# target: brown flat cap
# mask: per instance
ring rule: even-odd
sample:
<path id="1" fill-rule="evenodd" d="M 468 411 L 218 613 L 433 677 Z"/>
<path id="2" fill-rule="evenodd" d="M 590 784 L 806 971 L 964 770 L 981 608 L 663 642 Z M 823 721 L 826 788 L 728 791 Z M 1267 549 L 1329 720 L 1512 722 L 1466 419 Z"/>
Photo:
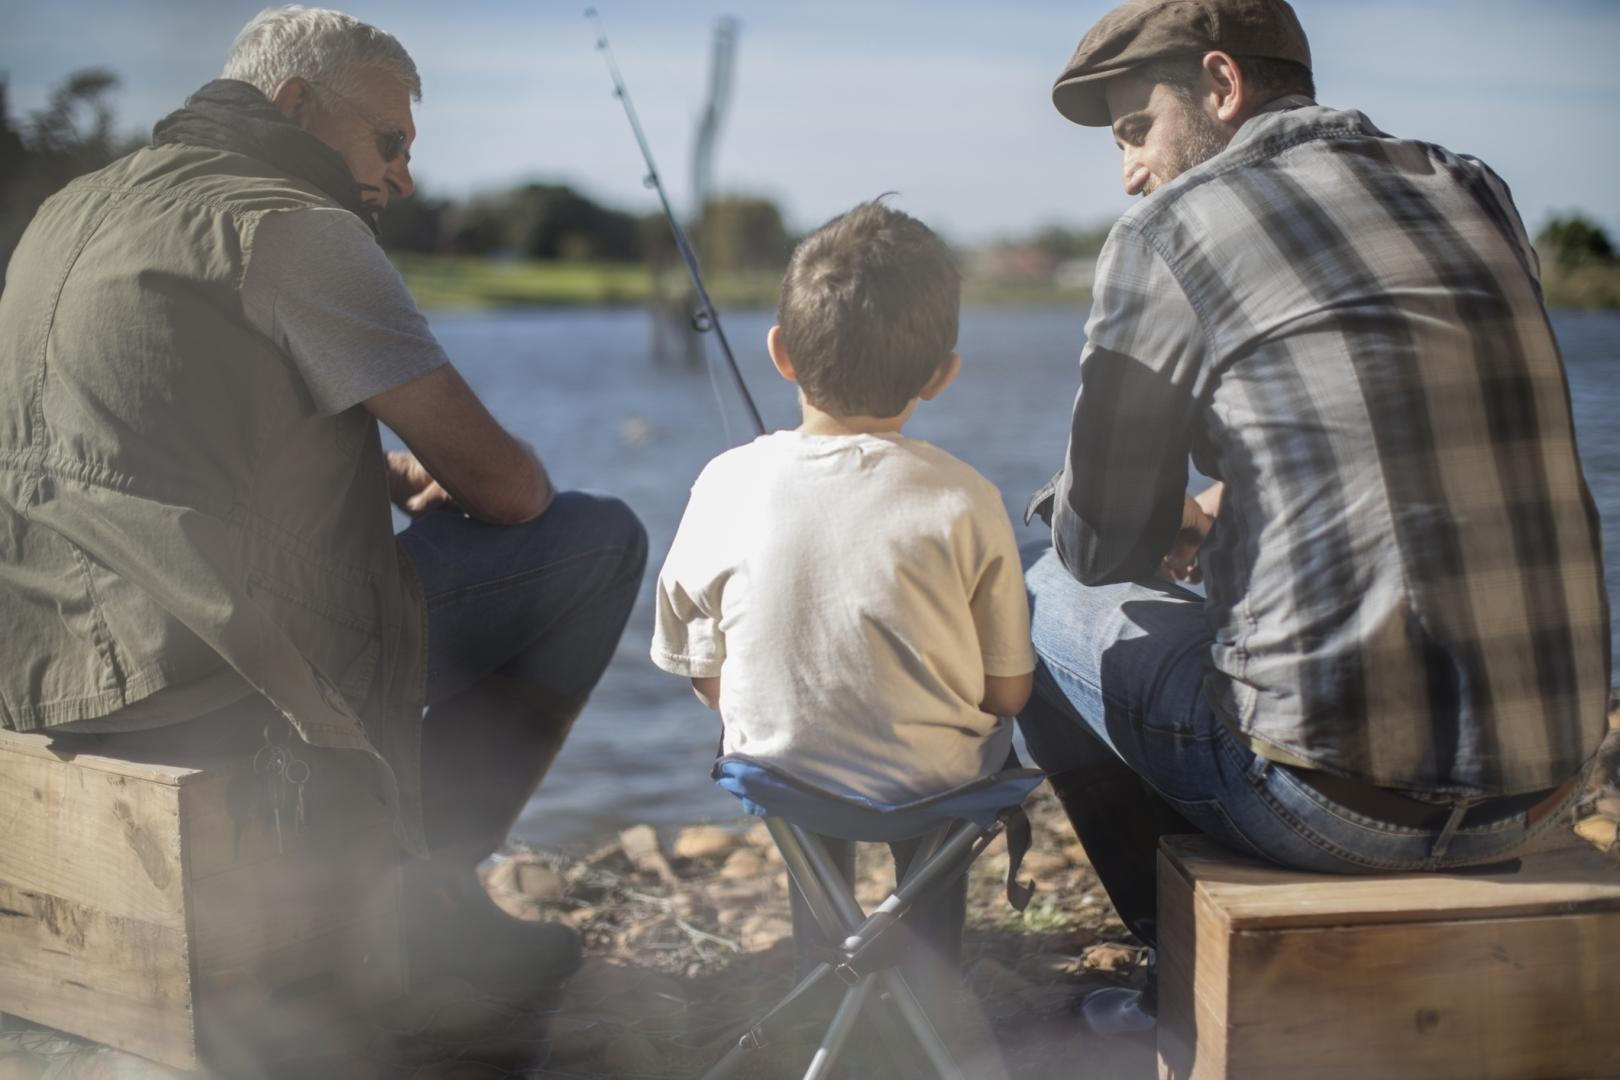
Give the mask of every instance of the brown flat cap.
<path id="1" fill-rule="evenodd" d="M 1076 124 L 1105 127 L 1111 123 L 1105 95 L 1106 80 L 1146 61 L 1179 54 L 1201 54 L 1217 49 L 1241 57 L 1259 57 L 1294 61 L 1310 69 L 1311 61 L 1307 37 L 1287 0 L 1130 0 L 1103 16 L 1086 34 L 1052 89 L 1053 102 L 1060 113 Z"/>

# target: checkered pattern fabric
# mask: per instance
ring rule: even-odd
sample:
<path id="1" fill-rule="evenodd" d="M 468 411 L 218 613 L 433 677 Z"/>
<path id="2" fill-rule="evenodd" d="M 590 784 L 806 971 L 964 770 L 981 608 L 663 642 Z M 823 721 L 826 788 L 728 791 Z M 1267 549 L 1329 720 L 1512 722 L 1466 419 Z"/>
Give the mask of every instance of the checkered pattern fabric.
<path id="1" fill-rule="evenodd" d="M 1251 739 L 1322 768 L 1377 785 L 1437 793 L 1504 794 L 1547 788 L 1574 774 L 1604 733 L 1610 657 L 1598 518 L 1577 459 L 1565 373 L 1540 295 L 1537 259 L 1504 183 L 1479 160 L 1383 134 L 1363 116 L 1290 97 L 1247 122 L 1226 150 L 1140 201 L 1115 227 L 1100 259 L 1066 466 L 1057 481 L 1053 542 L 1070 573 L 1091 584 L 1150 577 L 1179 528 L 1189 453 L 1199 470 L 1229 483 L 1219 521 L 1202 554 L 1214 641 L 1208 696 L 1229 723 Z"/>

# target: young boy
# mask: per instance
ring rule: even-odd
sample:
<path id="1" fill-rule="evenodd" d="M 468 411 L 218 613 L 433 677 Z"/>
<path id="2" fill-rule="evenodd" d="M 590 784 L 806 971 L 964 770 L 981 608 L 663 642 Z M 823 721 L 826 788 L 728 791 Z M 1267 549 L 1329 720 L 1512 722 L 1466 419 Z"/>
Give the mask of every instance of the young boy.
<path id="1" fill-rule="evenodd" d="M 779 373 L 799 385 L 803 422 L 718 456 L 700 474 L 658 582 L 652 659 L 661 669 L 690 678 L 697 697 L 723 715 L 723 753 L 747 755 L 826 790 L 896 803 L 931 795 L 1000 769 L 1009 754 L 1012 716 L 1027 702 L 1034 668 L 1026 594 L 1012 528 L 995 486 L 950 454 L 900 433 L 919 402 L 941 394 L 958 372 L 959 275 L 945 245 L 923 223 L 875 202 L 859 205 L 802 241 L 792 256 L 766 346 Z M 954 969 L 959 953 L 966 879 L 953 895 L 906 919 Z M 795 935 L 805 960 L 814 927 L 795 895 Z M 828 846 L 848 873 L 854 848 L 835 842 Z M 895 845 L 901 873 L 915 845 Z"/>

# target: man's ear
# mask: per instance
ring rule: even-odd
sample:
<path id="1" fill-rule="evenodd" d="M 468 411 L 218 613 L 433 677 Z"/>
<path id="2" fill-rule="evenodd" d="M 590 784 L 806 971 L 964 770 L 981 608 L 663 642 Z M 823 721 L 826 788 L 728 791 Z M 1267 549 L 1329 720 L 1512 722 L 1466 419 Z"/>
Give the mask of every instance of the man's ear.
<path id="1" fill-rule="evenodd" d="M 783 341 L 780 325 L 773 325 L 767 333 L 767 350 L 774 365 L 781 376 L 791 382 L 797 382 L 796 373 Z"/>
<path id="2" fill-rule="evenodd" d="M 1205 90 L 1212 97 L 1215 118 L 1235 128 L 1243 123 L 1252 113 L 1245 77 L 1238 63 L 1231 55 L 1221 51 L 1211 51 L 1203 57 L 1202 65 L 1205 76 Z"/>
<path id="3" fill-rule="evenodd" d="M 931 400 L 944 390 L 954 379 L 960 371 L 961 361 L 959 354 L 953 352 L 947 361 L 941 365 L 931 380 L 923 387 L 918 396 L 922 400 Z"/>
<path id="4" fill-rule="evenodd" d="M 294 76 L 282 82 L 270 97 L 271 103 L 289 120 L 301 127 L 306 126 L 306 118 L 311 101 L 308 83 L 302 77 Z"/>

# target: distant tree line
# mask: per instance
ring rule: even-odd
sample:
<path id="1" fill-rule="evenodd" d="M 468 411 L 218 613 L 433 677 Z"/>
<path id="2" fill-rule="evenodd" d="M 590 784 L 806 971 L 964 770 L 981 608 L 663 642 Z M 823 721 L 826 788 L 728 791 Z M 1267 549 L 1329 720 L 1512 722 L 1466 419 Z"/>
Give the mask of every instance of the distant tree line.
<path id="1" fill-rule="evenodd" d="M 499 255 L 538 260 L 576 260 L 673 264 L 677 259 L 663 215 L 638 215 L 605 206 L 567 185 L 532 181 L 503 192 L 454 201 L 425 194 L 391 205 L 381 222 L 382 243 L 391 250 L 426 254 Z M 118 87 L 118 76 L 100 67 L 70 73 L 44 106 L 19 122 L 11 116 L 4 77 L 0 77 L 0 265 L 4 265 L 39 204 L 74 176 L 97 169 L 146 142 L 143 137 L 117 133 L 108 96 Z M 795 241 L 774 201 L 753 195 L 730 195 L 711 200 L 688 230 L 709 273 L 777 272 L 784 266 Z M 1579 281 L 1598 303 L 1620 302 L 1616 273 L 1620 260 L 1602 227 L 1578 213 L 1553 218 L 1536 235 L 1546 273 Z M 1049 266 L 1096 257 L 1106 239 L 1108 227 L 1076 228 L 1053 224 L 997 247 L 1034 252 Z"/>
<path id="2" fill-rule="evenodd" d="M 1082 228 L 1072 228 L 1056 224 L 1048 224 L 1037 229 L 1025 242 L 1029 246 L 1044 253 L 1056 264 L 1076 259 L 1093 259 L 1100 253 L 1112 226 L 1105 225 Z"/>
<path id="3" fill-rule="evenodd" d="M 45 108 L 18 122 L 11 117 L 5 80 L 0 77 L 0 266 L 5 264 L 33 213 L 46 198 L 76 176 L 100 168 L 145 142 L 142 138 L 117 134 L 107 96 L 118 84 L 117 76 L 104 69 L 92 68 L 75 72 L 52 94 Z"/>
<path id="4" fill-rule="evenodd" d="M 1603 228 L 1580 214 L 1552 218 L 1536 236 L 1535 245 L 1544 261 L 1550 260 L 1557 270 L 1568 272 L 1588 267 L 1614 267 L 1617 261 L 1615 251 Z"/>
<path id="5" fill-rule="evenodd" d="M 529 259 L 666 263 L 676 256 L 662 215 L 640 216 L 605 206 L 566 185 L 537 182 L 457 202 L 422 193 L 391 206 L 381 219 L 381 241 L 391 250 L 432 254 L 503 255 Z M 5 79 L 0 76 L 0 267 L 5 264 L 37 206 L 72 178 L 99 168 L 146 143 L 143 136 L 117 133 L 109 97 L 118 85 L 117 75 L 99 67 L 72 72 L 52 95 L 46 107 L 19 120 L 12 117 Z M 776 204 L 764 198 L 736 194 L 711 201 L 697 222 L 687 225 L 694 243 L 702 249 L 705 267 L 717 273 L 774 270 L 784 266 L 793 242 Z"/>
<path id="6" fill-rule="evenodd" d="M 675 253 L 667 222 L 662 213 L 638 216 L 600 204 L 567 185 L 533 182 L 493 195 L 476 196 L 461 202 L 417 196 L 390 208 L 381 221 L 382 243 L 392 250 L 424 254 L 499 255 L 531 259 L 636 262 L 673 260 Z M 698 222 L 687 225 L 691 241 L 701 250 L 705 268 L 717 273 L 774 270 L 784 267 L 794 241 L 773 201 L 755 196 L 733 195 L 711 200 Z"/>

